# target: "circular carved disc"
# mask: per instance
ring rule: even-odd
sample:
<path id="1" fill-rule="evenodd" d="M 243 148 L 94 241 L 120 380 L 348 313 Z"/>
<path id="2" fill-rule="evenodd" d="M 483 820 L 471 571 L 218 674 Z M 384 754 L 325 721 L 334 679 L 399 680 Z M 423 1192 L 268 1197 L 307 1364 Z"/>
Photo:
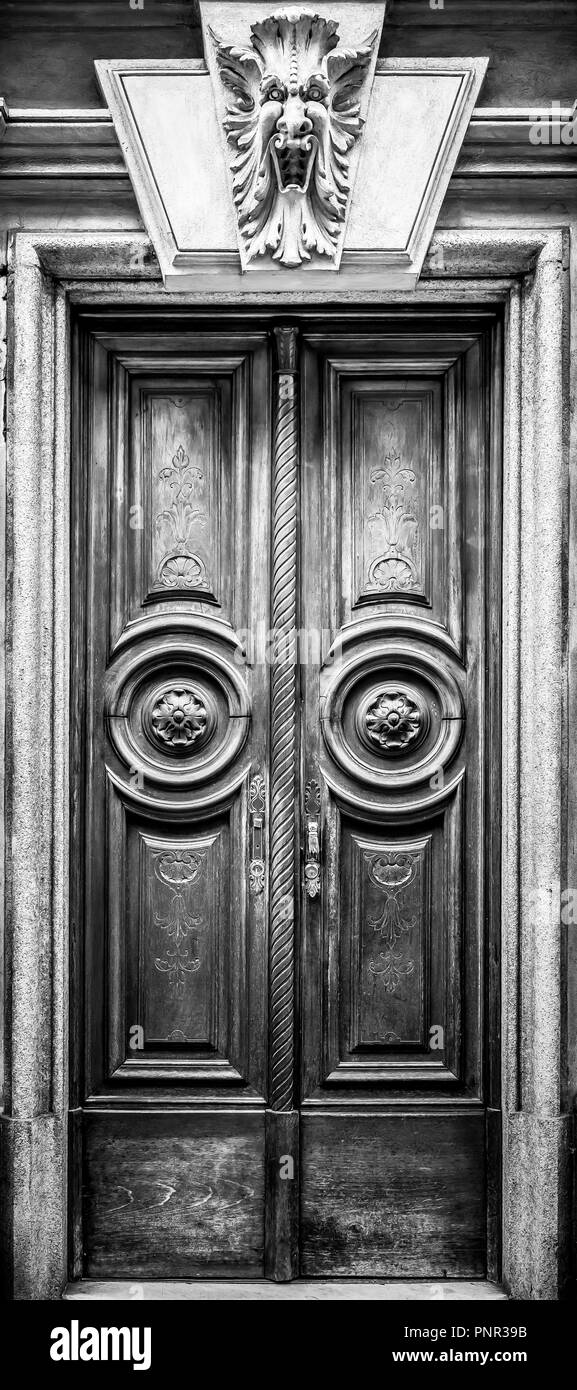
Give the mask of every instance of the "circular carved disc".
<path id="1" fill-rule="evenodd" d="M 141 801 L 149 789 L 154 797 L 160 790 L 180 797 L 208 780 L 215 781 L 235 762 L 247 738 L 250 716 L 250 703 L 246 685 L 238 668 L 216 649 L 209 649 L 197 640 L 181 637 L 163 642 L 143 641 L 123 652 L 110 669 L 106 712 L 109 736 L 114 751 L 131 779 L 141 788 Z"/>
<path id="2" fill-rule="evenodd" d="M 401 756 L 410 751 L 414 751 L 423 740 L 428 732 L 430 720 L 427 704 L 413 687 L 401 682 L 385 682 L 373 688 L 358 705 L 355 715 L 355 725 L 359 737 L 372 754 L 375 750 L 385 757 Z"/>
<path id="3" fill-rule="evenodd" d="M 214 701 L 205 689 L 188 681 L 179 683 L 165 681 L 150 693 L 143 710 L 143 726 L 149 738 L 161 748 L 178 757 L 186 756 L 194 751 L 198 752 L 211 738 L 217 725 L 218 713 Z"/>
<path id="4" fill-rule="evenodd" d="M 427 793 L 433 778 L 447 769 L 457 754 L 463 734 L 464 706 L 459 686 L 447 663 L 434 651 L 393 638 L 384 637 L 367 645 L 363 643 L 336 669 L 329 681 L 322 727 L 326 745 L 331 758 L 349 782 L 369 786 L 377 792 L 396 793 Z"/>

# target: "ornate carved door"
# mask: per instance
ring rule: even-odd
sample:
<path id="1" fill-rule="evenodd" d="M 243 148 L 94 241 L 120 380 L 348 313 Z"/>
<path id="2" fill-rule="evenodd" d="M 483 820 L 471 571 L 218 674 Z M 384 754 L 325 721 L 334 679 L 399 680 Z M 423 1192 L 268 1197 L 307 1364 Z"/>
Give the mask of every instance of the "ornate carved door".
<path id="1" fill-rule="evenodd" d="M 75 493 L 74 807 L 73 951 L 77 984 L 72 1035 L 73 1273 L 132 1277 L 483 1275 L 495 1252 L 487 1233 L 486 1177 L 498 1076 L 488 1041 L 498 1018 L 493 988 L 498 861 L 493 826 L 498 660 L 498 503 L 494 343 L 484 322 L 339 324 L 304 319 L 289 326 L 178 319 L 144 325 L 138 314 L 130 321 L 79 318 L 76 334 Z M 492 1179 L 489 1222 L 498 1218 Z"/>

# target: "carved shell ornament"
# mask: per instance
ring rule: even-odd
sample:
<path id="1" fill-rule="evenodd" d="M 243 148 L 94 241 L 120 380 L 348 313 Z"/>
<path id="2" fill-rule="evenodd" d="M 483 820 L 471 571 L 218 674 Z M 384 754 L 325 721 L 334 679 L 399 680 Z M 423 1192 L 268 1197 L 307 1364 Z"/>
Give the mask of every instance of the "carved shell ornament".
<path id="1" fill-rule="evenodd" d="M 154 867 L 156 876 L 164 883 L 172 887 L 180 888 L 182 884 L 188 884 L 196 880 L 203 866 L 203 855 L 193 853 L 187 850 L 181 851 L 166 851 L 157 857 Z"/>
<path id="2" fill-rule="evenodd" d="M 286 267 L 297 268 L 313 254 L 335 259 L 350 194 L 349 164 L 351 151 L 361 132 L 360 97 L 371 63 L 377 31 L 358 49 L 339 48 L 338 23 L 309 13 L 283 12 L 252 26 L 250 48 L 224 45 L 211 30 L 220 77 L 227 94 L 227 115 L 224 124 L 232 156 L 233 194 L 248 261 L 267 254 Z"/>

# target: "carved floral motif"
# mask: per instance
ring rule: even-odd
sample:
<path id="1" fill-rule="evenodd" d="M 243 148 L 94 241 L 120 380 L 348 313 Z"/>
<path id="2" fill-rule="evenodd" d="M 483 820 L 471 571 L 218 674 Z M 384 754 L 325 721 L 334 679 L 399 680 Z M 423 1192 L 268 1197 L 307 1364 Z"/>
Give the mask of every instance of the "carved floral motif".
<path id="1" fill-rule="evenodd" d="M 378 591 L 384 593 L 420 591 L 420 577 L 418 572 L 419 554 L 419 525 L 417 517 L 405 497 L 407 484 L 415 483 L 415 475 L 412 470 L 401 466 L 400 456 L 394 453 L 386 455 L 383 466 L 372 469 L 370 476 L 371 485 L 382 487 L 382 504 L 369 518 L 369 523 L 379 528 L 382 537 L 383 551 L 370 563 L 368 577 L 368 591 Z"/>
<path id="2" fill-rule="evenodd" d="M 152 728 L 157 738 L 170 747 L 179 750 L 191 747 L 204 734 L 207 724 L 207 710 L 204 704 L 189 687 L 175 687 L 164 692 L 153 708 L 151 719 Z"/>
<path id="3" fill-rule="evenodd" d="M 365 717 L 365 729 L 367 736 L 379 749 L 388 753 L 395 752 L 403 752 L 420 735 L 422 728 L 422 717 L 420 709 L 408 695 L 400 691 L 382 691 L 367 709 Z"/>
<path id="4" fill-rule="evenodd" d="M 249 791 L 249 810 L 251 814 L 263 814 L 265 809 L 265 783 L 262 775 L 256 774 L 251 781 Z"/>
<path id="5" fill-rule="evenodd" d="M 203 867 L 203 856 L 189 851 L 166 851 L 155 858 L 155 875 L 170 891 L 168 912 L 163 916 L 155 912 L 154 921 L 168 937 L 172 948 L 167 948 L 165 954 L 155 959 L 155 968 L 161 973 L 167 975 L 170 988 L 179 997 L 183 997 L 187 975 L 200 970 L 201 960 L 195 953 L 197 933 L 203 929 L 202 918 L 190 912 L 185 895 L 186 889 L 198 879 Z"/>
<path id="6" fill-rule="evenodd" d="M 409 853 L 398 851 L 387 851 L 367 856 L 369 879 L 383 894 L 384 900 L 381 914 L 369 920 L 369 924 L 382 939 L 385 949 L 379 952 L 379 960 L 382 965 L 371 962 L 369 966 L 370 973 L 382 979 L 386 993 L 394 993 L 403 979 L 407 978 L 414 972 L 414 961 L 409 958 L 404 948 L 403 938 L 407 937 L 416 924 L 416 917 L 406 917 L 399 899 L 403 892 L 416 878 L 419 868 L 419 859 Z"/>
<path id="7" fill-rule="evenodd" d="M 305 791 L 305 811 L 308 816 L 318 816 L 321 806 L 321 791 L 319 783 L 316 779 L 312 779 L 306 782 Z"/>
<path id="8" fill-rule="evenodd" d="M 191 549 L 194 531 L 206 528 L 207 518 L 202 506 L 196 504 L 204 477 L 202 470 L 192 464 L 181 443 L 173 457 L 171 466 L 162 468 L 158 476 L 164 488 L 166 504 L 156 517 L 155 524 L 157 535 L 165 552 L 160 561 L 157 572 L 157 582 L 167 589 L 209 589 L 204 561 Z"/>
<path id="9" fill-rule="evenodd" d="M 370 67 L 376 32 L 358 50 L 339 48 L 338 23 L 309 13 L 276 14 L 251 28 L 251 46 L 247 48 L 225 45 L 212 33 L 220 77 L 227 94 L 226 132 L 232 155 L 233 194 L 248 260 L 268 253 L 286 267 L 297 267 L 314 252 L 334 260 L 350 195 L 350 153 L 361 132 L 360 95 Z"/>

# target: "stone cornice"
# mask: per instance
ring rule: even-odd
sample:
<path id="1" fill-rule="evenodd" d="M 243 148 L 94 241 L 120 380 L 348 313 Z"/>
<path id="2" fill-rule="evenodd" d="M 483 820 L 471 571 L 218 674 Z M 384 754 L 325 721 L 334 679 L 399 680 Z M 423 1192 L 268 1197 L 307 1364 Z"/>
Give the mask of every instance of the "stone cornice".
<path id="1" fill-rule="evenodd" d="M 95 180 L 120 180 L 128 184 L 128 176 L 109 112 L 105 109 L 65 110 L 8 108 L 0 101 L 0 161 L 0 182 L 5 185 L 6 180 L 28 181 L 68 179 L 77 181 L 81 192 Z M 530 130 L 541 108 L 479 108 L 473 113 L 453 180 L 492 178 L 517 179 L 525 177 L 565 178 L 577 175 L 577 145 L 535 144 L 530 141 Z M 569 120 L 572 110 L 567 106 L 558 112 L 561 123 Z"/>
<path id="2" fill-rule="evenodd" d="M 73 110 L 25 109 L 6 108 L 6 129 L 4 141 L 0 147 L 0 178 L 36 179 L 73 178 L 77 179 L 106 178 L 128 178 L 110 114 L 104 109 Z"/>

